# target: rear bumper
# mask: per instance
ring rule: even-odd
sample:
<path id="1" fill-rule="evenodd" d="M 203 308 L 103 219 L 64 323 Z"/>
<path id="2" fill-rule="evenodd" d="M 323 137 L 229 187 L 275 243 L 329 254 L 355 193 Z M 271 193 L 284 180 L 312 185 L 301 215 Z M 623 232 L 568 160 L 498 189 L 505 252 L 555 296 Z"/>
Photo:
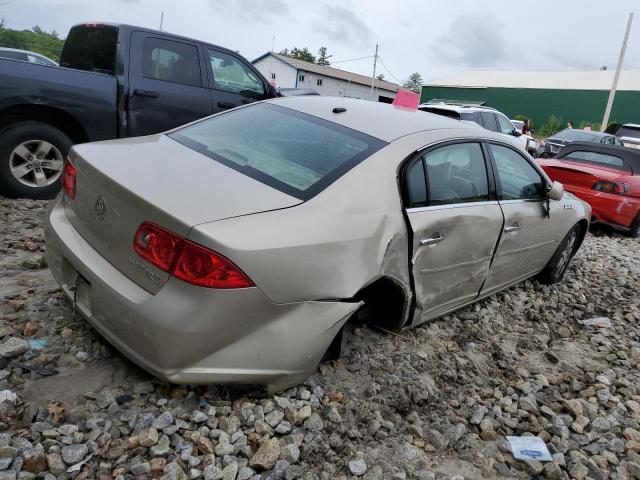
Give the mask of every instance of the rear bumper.
<path id="1" fill-rule="evenodd" d="M 116 269 L 87 243 L 68 220 L 60 196 L 52 205 L 47 218 L 47 259 L 52 273 L 68 297 L 73 300 L 74 286 L 78 285 L 76 296 L 76 308 L 109 342 L 130 359 L 157 377 L 173 383 L 204 384 L 240 384 L 265 385 L 275 391 L 297 384 L 312 374 L 335 335 L 360 304 L 343 302 L 301 302 L 281 305 L 272 303 L 256 288 L 229 290 L 204 289 L 172 278 L 154 295 L 137 285 Z"/>
<path id="2" fill-rule="evenodd" d="M 565 187 L 566 189 L 591 205 L 593 220 L 599 222 L 621 227 L 628 228 L 640 211 L 640 198 L 630 197 L 611 194 L 573 186 Z"/>

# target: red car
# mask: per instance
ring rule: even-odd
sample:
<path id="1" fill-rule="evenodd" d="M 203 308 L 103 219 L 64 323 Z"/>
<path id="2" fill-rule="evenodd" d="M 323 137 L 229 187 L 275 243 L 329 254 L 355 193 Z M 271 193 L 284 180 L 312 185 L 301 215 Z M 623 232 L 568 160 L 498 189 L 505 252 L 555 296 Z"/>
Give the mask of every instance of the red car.
<path id="1" fill-rule="evenodd" d="M 603 145 L 586 142 L 573 142 L 561 149 L 555 157 L 550 159 L 536 159 L 551 179 L 562 183 L 565 189 L 590 204 L 593 211 L 592 221 L 611 225 L 629 231 L 632 236 L 636 237 L 640 236 L 640 150 L 610 145 Z"/>

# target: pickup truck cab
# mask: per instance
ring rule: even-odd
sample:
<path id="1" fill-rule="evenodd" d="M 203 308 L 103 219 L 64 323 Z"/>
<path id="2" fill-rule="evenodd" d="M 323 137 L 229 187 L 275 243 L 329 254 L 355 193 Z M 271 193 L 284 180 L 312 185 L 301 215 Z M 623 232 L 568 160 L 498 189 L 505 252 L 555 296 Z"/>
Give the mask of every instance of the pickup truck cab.
<path id="1" fill-rule="evenodd" d="M 155 134 L 221 111 L 255 101 L 277 96 L 275 89 L 245 58 L 229 49 L 160 31 L 122 24 L 91 23 L 73 26 L 66 39 L 58 68 L 0 58 L 0 160 L 0 194 L 13 197 L 51 198 L 59 191 L 64 159 L 73 144 L 118 138 Z"/>

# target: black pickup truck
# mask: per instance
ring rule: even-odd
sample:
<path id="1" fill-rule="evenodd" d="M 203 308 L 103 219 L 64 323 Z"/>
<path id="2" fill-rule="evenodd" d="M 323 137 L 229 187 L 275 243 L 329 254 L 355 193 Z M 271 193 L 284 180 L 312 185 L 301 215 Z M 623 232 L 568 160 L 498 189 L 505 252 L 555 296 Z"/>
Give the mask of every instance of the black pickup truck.
<path id="1" fill-rule="evenodd" d="M 132 26 L 99 23 L 77 25 L 72 28 L 64 44 L 59 67 L 41 65 L 0 58 L 0 194 L 13 197 L 50 198 L 58 192 L 64 159 L 72 144 L 158 133 L 223 110 L 258 100 L 277 96 L 275 88 L 244 58 L 232 50 L 163 32 Z"/>

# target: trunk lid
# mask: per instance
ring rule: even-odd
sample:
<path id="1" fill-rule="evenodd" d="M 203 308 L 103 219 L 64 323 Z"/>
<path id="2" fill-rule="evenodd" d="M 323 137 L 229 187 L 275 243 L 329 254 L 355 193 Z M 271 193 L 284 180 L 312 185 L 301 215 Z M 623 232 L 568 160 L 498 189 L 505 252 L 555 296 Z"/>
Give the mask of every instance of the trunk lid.
<path id="1" fill-rule="evenodd" d="M 600 180 L 614 180 L 619 177 L 621 172 L 619 170 L 604 168 L 597 168 L 593 166 L 564 160 L 548 159 L 550 160 L 539 160 L 540 164 L 552 180 L 558 181 L 569 188 L 573 185 L 584 188 L 591 189 L 596 182 Z"/>
<path id="2" fill-rule="evenodd" d="M 94 143 L 75 146 L 69 155 L 77 171 L 76 199 L 72 201 L 65 201 L 66 214 L 79 233 L 94 249 L 131 280 L 152 293 L 157 292 L 170 276 L 138 256 L 133 247 L 134 234 L 143 221 L 150 221 L 183 237 L 197 224 L 294 206 L 301 201 L 257 181 L 192 150 L 162 134 L 153 136 Z"/>

